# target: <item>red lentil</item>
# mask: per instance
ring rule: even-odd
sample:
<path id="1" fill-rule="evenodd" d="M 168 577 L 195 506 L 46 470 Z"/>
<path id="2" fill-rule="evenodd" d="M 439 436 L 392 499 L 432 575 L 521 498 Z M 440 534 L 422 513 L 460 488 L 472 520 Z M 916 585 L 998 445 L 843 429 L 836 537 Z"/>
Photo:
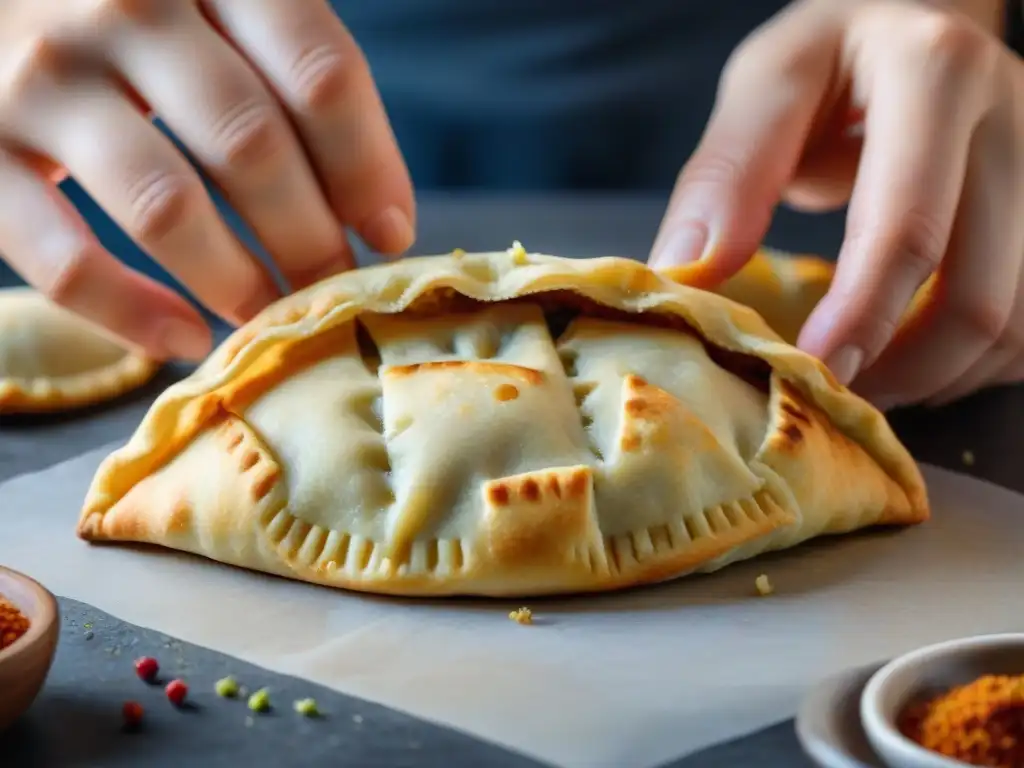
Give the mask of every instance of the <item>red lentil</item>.
<path id="1" fill-rule="evenodd" d="M 927 749 L 974 766 L 990 768 L 1021 768 L 1024 764 L 1024 676 L 986 675 L 969 684 L 955 688 L 943 695 L 913 704 L 905 710 L 898 725 L 903 734 Z"/>
<path id="2" fill-rule="evenodd" d="M 12 645 L 26 633 L 30 626 L 30 621 L 14 604 L 0 595 L 0 651 Z"/>

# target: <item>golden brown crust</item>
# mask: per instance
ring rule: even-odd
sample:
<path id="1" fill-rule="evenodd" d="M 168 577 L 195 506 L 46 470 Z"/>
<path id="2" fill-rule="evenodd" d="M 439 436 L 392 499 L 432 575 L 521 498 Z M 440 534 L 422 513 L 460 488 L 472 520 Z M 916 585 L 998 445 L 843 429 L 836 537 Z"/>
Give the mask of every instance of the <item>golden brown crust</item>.
<path id="1" fill-rule="evenodd" d="M 782 342 L 755 312 L 719 296 L 676 283 L 636 262 L 611 258 L 578 261 L 534 254 L 502 253 L 418 258 L 338 276 L 278 302 L 226 341 L 192 377 L 171 387 L 158 399 L 130 442 L 103 462 L 86 499 L 78 532 L 85 539 L 149 541 L 226 562 L 327 585 L 385 593 L 518 595 L 601 590 L 666 579 L 818 535 L 880 523 L 905 524 L 928 518 L 927 495 L 919 471 L 880 413 L 837 383 L 820 362 Z M 556 303 L 586 308 L 561 336 L 550 337 L 541 309 Z"/>
<path id="2" fill-rule="evenodd" d="M 159 368 L 158 363 L 121 347 L 78 317 L 48 302 L 39 293 L 27 288 L 0 289 L 0 413 L 45 413 L 72 410 L 111 400 L 143 385 L 153 377 Z"/>

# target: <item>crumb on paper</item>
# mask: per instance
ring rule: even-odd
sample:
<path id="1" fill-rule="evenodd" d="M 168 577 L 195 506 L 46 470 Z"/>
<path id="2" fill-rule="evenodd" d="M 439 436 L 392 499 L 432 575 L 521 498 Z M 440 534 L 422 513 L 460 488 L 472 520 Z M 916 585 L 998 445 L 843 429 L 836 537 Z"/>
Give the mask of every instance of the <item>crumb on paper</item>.
<path id="1" fill-rule="evenodd" d="M 294 709 L 299 714 L 308 717 L 316 717 L 320 715 L 316 702 L 313 698 L 306 698 L 294 702 Z"/>
<path id="2" fill-rule="evenodd" d="M 239 687 L 237 682 L 232 676 L 228 676 L 217 681 L 215 685 L 215 690 L 218 696 L 225 698 L 235 698 L 239 693 Z"/>
<path id="3" fill-rule="evenodd" d="M 253 693 L 248 700 L 248 708 L 255 712 L 264 712 L 270 709 L 269 691 L 264 688 Z"/>
<path id="4" fill-rule="evenodd" d="M 529 625 L 533 623 L 533 615 L 531 609 L 524 607 L 517 608 L 509 613 L 509 618 L 514 621 L 522 625 Z"/>
<path id="5" fill-rule="evenodd" d="M 755 581 L 755 586 L 759 595 L 762 596 L 768 596 L 774 592 L 774 588 L 766 574 L 760 574 Z"/>
<path id="6" fill-rule="evenodd" d="M 527 263 L 527 253 L 520 241 L 516 240 L 508 251 L 509 254 L 512 258 L 514 264 L 519 265 L 523 265 Z"/>
<path id="7" fill-rule="evenodd" d="M 963 464 L 969 467 L 974 465 L 975 461 L 975 457 L 973 452 L 969 450 L 964 450 L 962 454 L 962 460 Z"/>

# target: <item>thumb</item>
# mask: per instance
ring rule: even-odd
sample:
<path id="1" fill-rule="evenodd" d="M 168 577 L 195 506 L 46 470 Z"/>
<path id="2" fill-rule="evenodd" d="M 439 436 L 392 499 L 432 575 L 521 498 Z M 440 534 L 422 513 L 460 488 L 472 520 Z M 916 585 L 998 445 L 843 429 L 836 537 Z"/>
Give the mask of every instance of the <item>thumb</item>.
<path id="1" fill-rule="evenodd" d="M 822 32 L 819 20 L 805 13 L 805 18 L 793 17 L 780 20 L 737 50 L 723 74 L 714 110 L 700 144 L 680 174 L 650 256 L 651 267 L 668 269 L 701 260 L 700 283 L 716 283 L 731 277 L 756 253 L 771 222 L 774 210 L 800 162 L 807 141 L 832 83 L 838 36 L 832 41 Z"/>

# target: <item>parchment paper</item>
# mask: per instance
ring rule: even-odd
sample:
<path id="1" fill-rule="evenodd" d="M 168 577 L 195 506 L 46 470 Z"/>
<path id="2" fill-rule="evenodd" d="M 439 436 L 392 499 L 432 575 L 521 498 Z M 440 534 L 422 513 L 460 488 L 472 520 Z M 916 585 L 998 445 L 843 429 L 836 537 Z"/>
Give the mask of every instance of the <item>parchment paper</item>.
<path id="1" fill-rule="evenodd" d="M 562 766 L 651 766 L 794 715 L 801 693 L 821 676 L 952 636 L 1023 628 L 1024 497 L 963 476 L 927 467 L 935 519 L 915 529 L 837 539 L 729 568 L 718 574 L 619 595 L 555 601 L 528 601 L 538 623 L 523 627 L 507 619 L 512 602 L 417 602 L 367 598 L 259 575 L 164 551 L 90 546 L 73 536 L 79 507 L 93 473 L 108 447 L 0 486 L 0 562 L 38 577 L 55 593 L 89 603 L 128 621 L 473 733 Z M 754 579 L 764 571 L 777 590 L 768 598 L 755 597 Z"/>

